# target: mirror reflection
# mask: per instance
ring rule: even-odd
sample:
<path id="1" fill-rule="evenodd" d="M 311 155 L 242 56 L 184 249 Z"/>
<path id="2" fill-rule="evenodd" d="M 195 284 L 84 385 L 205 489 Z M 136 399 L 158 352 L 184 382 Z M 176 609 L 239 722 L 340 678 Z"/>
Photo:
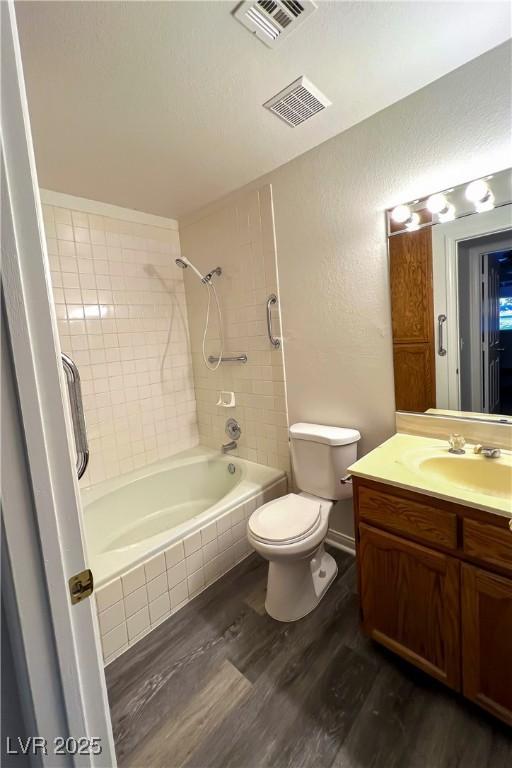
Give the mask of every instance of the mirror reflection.
<path id="1" fill-rule="evenodd" d="M 399 205 L 388 213 L 389 248 L 396 408 L 402 410 L 435 413 L 441 411 L 461 415 L 478 415 L 484 418 L 512 421 L 512 210 L 510 189 L 511 171 L 505 171 L 407 205 Z"/>

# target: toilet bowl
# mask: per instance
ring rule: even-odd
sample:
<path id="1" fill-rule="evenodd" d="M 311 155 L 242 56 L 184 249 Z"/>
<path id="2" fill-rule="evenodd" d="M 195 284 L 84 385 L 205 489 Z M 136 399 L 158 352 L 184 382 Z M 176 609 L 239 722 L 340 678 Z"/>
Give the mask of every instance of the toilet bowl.
<path id="1" fill-rule="evenodd" d="M 298 620 L 313 610 L 319 602 L 337 574 L 337 566 L 333 557 L 325 551 L 323 544 L 327 533 L 332 502 L 305 494 L 290 494 L 267 503 L 255 511 L 248 522 L 248 539 L 253 548 L 263 557 L 269 561 L 269 569 L 265 607 L 268 614 L 278 620 L 287 622 Z"/>
<path id="2" fill-rule="evenodd" d="M 341 482 L 347 468 L 356 458 L 356 445 L 361 436 L 357 430 L 302 423 L 290 426 L 290 436 L 292 447 L 292 459 L 297 485 L 302 490 L 299 494 L 292 493 L 269 502 L 255 510 L 248 522 L 247 533 L 250 544 L 264 558 L 269 561 L 269 567 L 265 607 L 268 614 L 279 621 L 288 622 L 298 620 L 314 610 L 336 577 L 337 567 L 335 559 L 323 548 L 329 525 L 329 516 L 335 500 L 351 495 L 350 485 Z"/>

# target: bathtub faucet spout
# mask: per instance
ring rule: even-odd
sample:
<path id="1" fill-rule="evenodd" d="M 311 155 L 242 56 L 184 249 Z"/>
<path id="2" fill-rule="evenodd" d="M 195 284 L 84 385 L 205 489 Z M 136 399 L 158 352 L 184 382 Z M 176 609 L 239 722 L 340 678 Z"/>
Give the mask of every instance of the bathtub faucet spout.
<path id="1" fill-rule="evenodd" d="M 223 454 L 228 453 L 228 452 L 237 448 L 237 443 L 234 439 L 228 443 L 222 445 L 221 448 Z"/>

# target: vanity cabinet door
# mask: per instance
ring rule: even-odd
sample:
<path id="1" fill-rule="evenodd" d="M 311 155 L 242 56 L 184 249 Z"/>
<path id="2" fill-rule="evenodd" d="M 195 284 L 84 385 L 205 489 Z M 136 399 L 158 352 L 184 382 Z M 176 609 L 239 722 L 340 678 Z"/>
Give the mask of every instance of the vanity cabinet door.
<path id="1" fill-rule="evenodd" d="M 372 638 L 454 689 L 458 689 L 460 684 L 460 563 L 454 558 L 360 523 L 359 558 L 361 606 L 364 629 Z"/>
<path id="2" fill-rule="evenodd" d="M 496 575 L 469 565 L 462 564 L 462 619 L 463 691 L 465 695 L 512 726 L 512 580 Z"/>

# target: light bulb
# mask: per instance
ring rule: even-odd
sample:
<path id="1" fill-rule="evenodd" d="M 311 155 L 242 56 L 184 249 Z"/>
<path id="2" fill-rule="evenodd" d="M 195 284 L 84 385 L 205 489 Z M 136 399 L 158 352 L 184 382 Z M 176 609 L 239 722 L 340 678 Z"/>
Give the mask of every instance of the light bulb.
<path id="1" fill-rule="evenodd" d="M 405 205 L 398 205 L 393 209 L 391 213 L 391 217 L 394 222 L 398 224 L 402 224 L 410 220 L 411 216 L 411 211 L 409 206 Z"/>
<path id="2" fill-rule="evenodd" d="M 419 214 L 415 212 L 412 212 L 409 219 L 406 223 L 406 226 L 407 230 L 412 231 L 416 230 L 419 228 L 420 220 Z"/>
<path id="3" fill-rule="evenodd" d="M 485 202 L 488 196 L 492 194 L 486 181 L 482 179 L 473 181 L 469 184 L 466 190 L 466 198 L 470 201 L 476 204 Z"/>
<path id="4" fill-rule="evenodd" d="M 433 214 L 444 214 L 448 212 L 450 205 L 446 197 L 443 193 L 438 193 L 430 196 L 427 201 L 426 206 L 429 211 Z"/>
<path id="5" fill-rule="evenodd" d="M 490 189 L 488 193 L 483 200 L 475 203 L 475 210 L 478 212 L 483 212 L 491 210 L 495 207 L 495 199 L 494 195 Z"/>
<path id="6" fill-rule="evenodd" d="M 455 219 L 455 207 L 452 203 L 448 203 L 446 209 L 438 214 L 439 222 L 443 223 L 451 221 Z"/>

